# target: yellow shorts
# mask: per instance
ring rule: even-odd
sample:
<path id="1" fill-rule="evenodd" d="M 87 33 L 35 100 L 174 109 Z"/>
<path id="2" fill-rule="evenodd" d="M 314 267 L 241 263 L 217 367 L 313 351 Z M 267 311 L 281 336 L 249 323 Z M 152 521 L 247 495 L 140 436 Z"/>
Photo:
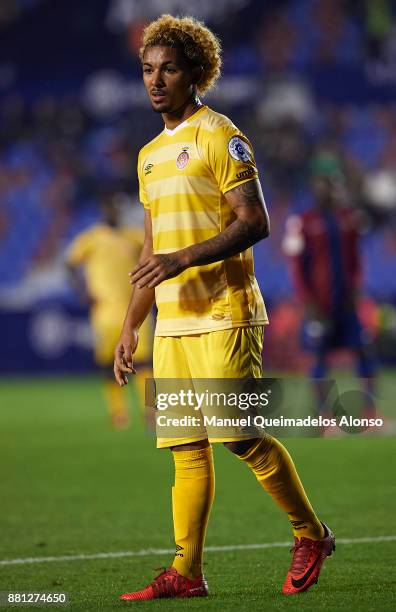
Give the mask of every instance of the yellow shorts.
<path id="1" fill-rule="evenodd" d="M 115 347 L 120 337 L 120 333 L 127 308 L 127 304 L 114 305 L 95 307 L 91 313 L 91 320 L 94 336 L 94 352 L 95 362 L 100 366 L 105 367 L 113 365 Z M 137 349 L 134 357 L 135 363 L 150 363 L 152 356 L 153 328 L 151 317 L 148 317 L 139 330 L 139 340 Z"/>
<path id="2" fill-rule="evenodd" d="M 158 393 L 162 385 L 169 385 L 169 380 L 162 382 L 158 379 L 190 379 L 189 387 L 199 390 L 199 379 L 219 379 L 230 378 L 237 379 L 262 378 L 262 354 L 264 327 L 260 326 L 252 327 L 241 327 L 195 335 L 189 335 L 173 337 L 155 336 L 154 343 L 153 361 L 154 377 Z M 228 429 L 227 437 L 215 437 L 214 433 L 203 426 L 191 437 L 157 437 L 157 448 L 165 448 L 195 441 L 208 439 L 212 441 L 222 442 L 246 439 L 246 434 L 242 434 L 239 427 L 234 430 Z M 227 407 L 229 417 L 240 416 L 240 411 L 238 407 Z M 190 411 L 189 407 L 178 406 L 179 414 L 184 416 Z M 157 435 L 159 430 L 157 425 Z"/>

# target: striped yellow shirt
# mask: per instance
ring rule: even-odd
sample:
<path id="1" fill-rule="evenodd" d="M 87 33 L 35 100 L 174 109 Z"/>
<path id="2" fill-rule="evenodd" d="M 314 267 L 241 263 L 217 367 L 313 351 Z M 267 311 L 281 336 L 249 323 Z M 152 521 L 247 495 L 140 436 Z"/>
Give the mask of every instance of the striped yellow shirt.
<path id="1" fill-rule="evenodd" d="M 138 171 L 141 203 L 151 212 L 154 254 L 169 253 L 209 239 L 217 235 L 235 220 L 235 215 L 223 194 L 239 185 L 258 176 L 251 145 L 247 139 L 227 117 L 204 106 L 173 130 L 166 129 L 140 150 L 138 161 Z M 268 323 L 264 302 L 254 275 L 253 254 L 250 248 L 241 253 L 216 263 L 189 268 L 176 277 L 162 282 L 156 289 L 157 319 L 156 336 L 175 336 L 201 333 L 243 326 L 262 325 Z"/>
<path id="2" fill-rule="evenodd" d="M 131 292 L 128 276 L 129 271 L 136 265 L 143 245 L 144 234 L 142 229 L 127 227 L 111 227 L 104 223 L 97 223 L 78 235 L 70 245 L 66 254 L 67 263 L 76 267 L 83 265 L 88 292 L 91 298 L 98 304 L 109 304 L 120 303 L 128 305 Z"/>

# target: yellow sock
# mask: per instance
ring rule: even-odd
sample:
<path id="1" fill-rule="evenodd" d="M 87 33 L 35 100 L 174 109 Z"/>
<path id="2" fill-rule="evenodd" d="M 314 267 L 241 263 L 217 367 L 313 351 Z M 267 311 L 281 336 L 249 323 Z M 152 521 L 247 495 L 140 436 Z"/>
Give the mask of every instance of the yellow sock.
<path id="1" fill-rule="evenodd" d="M 244 454 L 239 456 L 251 468 L 259 482 L 281 509 L 287 513 L 293 529 L 294 537 L 307 537 L 314 540 L 318 540 L 324 537 L 324 530 L 308 499 L 289 453 L 281 443 L 273 437 L 267 435 L 256 443 Z"/>
<path id="2" fill-rule="evenodd" d="M 105 387 L 105 394 L 110 416 L 114 425 L 125 425 L 129 420 L 128 414 L 126 396 L 123 391 L 115 381 L 106 380 L 104 385 Z"/>
<path id="3" fill-rule="evenodd" d="M 172 565 L 183 576 L 189 578 L 195 578 L 202 574 L 202 560 L 204 543 L 209 516 L 214 496 L 215 481 L 212 449 L 209 445 L 207 448 L 173 452 L 175 464 L 175 484 L 172 490 L 174 531 L 175 535 L 176 553 Z"/>

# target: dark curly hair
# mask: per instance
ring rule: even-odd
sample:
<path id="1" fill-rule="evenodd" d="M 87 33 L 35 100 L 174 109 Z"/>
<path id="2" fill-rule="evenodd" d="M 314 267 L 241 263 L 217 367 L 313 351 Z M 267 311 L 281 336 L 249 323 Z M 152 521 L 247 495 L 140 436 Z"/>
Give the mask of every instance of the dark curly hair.
<path id="1" fill-rule="evenodd" d="M 142 61 L 147 47 L 158 46 L 170 46 L 180 49 L 184 57 L 190 62 L 193 67 L 198 66 L 202 67 L 202 75 L 197 85 L 198 93 L 202 95 L 211 89 L 221 74 L 221 45 L 219 39 L 201 22 L 192 17 L 174 17 L 165 13 L 147 26 L 143 32 L 143 44 L 140 50 L 140 57 Z"/>

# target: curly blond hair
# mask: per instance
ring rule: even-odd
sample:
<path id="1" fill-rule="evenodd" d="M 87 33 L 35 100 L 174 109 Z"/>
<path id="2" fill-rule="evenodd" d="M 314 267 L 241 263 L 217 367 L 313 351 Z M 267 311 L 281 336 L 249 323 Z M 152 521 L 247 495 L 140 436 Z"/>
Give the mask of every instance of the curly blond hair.
<path id="1" fill-rule="evenodd" d="M 221 45 L 218 37 L 201 22 L 192 17 L 174 17 L 168 14 L 164 14 L 147 26 L 143 32 L 143 44 L 139 54 L 142 61 L 147 47 L 158 46 L 170 46 L 180 49 L 184 57 L 194 66 L 202 66 L 202 75 L 197 85 L 198 93 L 202 95 L 211 89 L 221 74 Z"/>

